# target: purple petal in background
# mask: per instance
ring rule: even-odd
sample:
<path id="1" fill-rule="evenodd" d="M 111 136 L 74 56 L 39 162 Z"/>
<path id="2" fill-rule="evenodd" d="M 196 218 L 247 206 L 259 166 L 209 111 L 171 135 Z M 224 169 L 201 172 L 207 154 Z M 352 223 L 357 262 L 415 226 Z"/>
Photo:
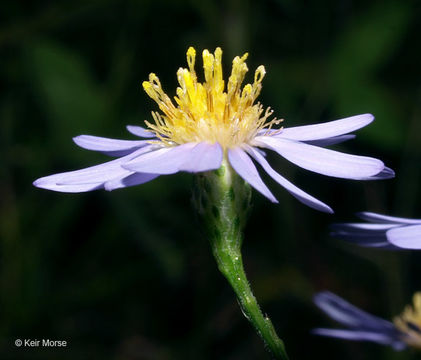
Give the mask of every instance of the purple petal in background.
<path id="1" fill-rule="evenodd" d="M 158 177 L 160 175 L 156 174 L 135 173 L 122 178 L 120 178 L 112 180 L 105 182 L 104 186 L 105 190 L 110 191 L 120 188 L 123 188 L 138 185 L 143 184 L 152 180 Z"/>
<path id="2" fill-rule="evenodd" d="M 421 224 L 417 225 L 413 225 L 395 228 L 387 231 L 386 234 L 387 239 L 394 245 L 406 249 L 417 249 L 417 250 L 421 249 Z"/>
<path id="3" fill-rule="evenodd" d="M 327 138 L 317 140 L 305 141 L 304 142 L 311 145 L 318 146 L 323 146 L 321 147 L 329 146 L 344 142 L 355 138 L 357 136 L 353 134 L 348 134 L 350 135 L 343 135 Z"/>
<path id="4" fill-rule="evenodd" d="M 396 332 L 395 326 L 390 322 L 372 315 L 360 309 L 349 303 L 340 297 L 328 291 L 318 293 L 314 297 L 315 304 L 329 316 L 340 323 L 351 327 L 369 330 L 376 330 Z"/>
<path id="5" fill-rule="evenodd" d="M 421 220 L 396 217 L 369 212 L 361 212 L 356 215 L 370 223 L 350 223 L 334 224 L 330 226 L 332 230 L 331 235 L 338 238 L 352 242 L 362 246 L 372 247 L 376 247 L 394 250 L 405 249 L 414 249 L 421 250 Z"/>
<path id="6" fill-rule="evenodd" d="M 380 224 L 364 223 L 343 223 L 341 224 L 335 224 L 331 225 L 332 229 L 346 231 L 359 231 L 362 233 L 376 232 L 385 233 L 385 231 L 397 226 L 401 226 L 397 224 L 390 224 L 384 223 Z"/>
<path id="7" fill-rule="evenodd" d="M 363 114 L 338 120 L 317 124 L 285 128 L 283 128 L 278 134 L 272 135 L 276 137 L 302 141 L 308 141 L 329 138 L 345 134 L 359 129 L 369 124 L 374 120 L 374 116 L 370 114 Z"/>
<path id="8" fill-rule="evenodd" d="M 314 301 L 317 306 L 329 316 L 340 323 L 350 328 L 349 330 L 345 329 L 316 329 L 311 332 L 317 335 L 328 336 L 350 340 L 369 341 L 391 346 L 397 350 L 401 350 L 407 346 L 402 340 L 404 335 L 394 324 L 390 322 L 367 313 L 349 303 L 343 299 L 336 295 L 327 291 L 318 293 L 314 297 Z"/>
<path id="9" fill-rule="evenodd" d="M 384 345 L 388 345 L 392 346 L 395 350 L 402 350 L 406 348 L 406 344 L 394 337 L 386 334 L 375 332 L 355 330 L 333 329 L 318 328 L 318 329 L 311 330 L 313 334 L 318 335 L 331 337 L 338 338 L 355 341 L 369 341 L 377 343 Z"/>
<path id="10" fill-rule="evenodd" d="M 250 157 L 239 147 L 228 149 L 228 159 L 231 165 L 236 172 L 247 182 L 253 187 L 274 203 L 278 202 L 270 191 L 263 182 L 259 175 L 259 174 Z"/>
<path id="11" fill-rule="evenodd" d="M 139 126 L 127 125 L 126 127 L 129 132 L 134 135 L 145 138 L 151 138 L 156 137 L 155 133 L 152 132 L 147 130 L 144 128 Z"/>
<path id="12" fill-rule="evenodd" d="M 266 160 L 260 153 L 257 149 L 247 145 L 246 150 L 263 168 L 270 176 L 301 202 L 308 206 L 317 210 L 329 213 L 333 213 L 333 210 L 328 206 L 322 202 L 303 191 L 290 182 L 275 171 L 269 164 Z"/>
<path id="13" fill-rule="evenodd" d="M 330 226 L 332 230 L 330 234 L 333 237 L 339 238 L 346 241 L 362 246 L 367 247 L 379 248 L 391 250 L 395 250 L 399 249 L 399 248 L 389 243 L 386 237 L 386 231 L 394 225 L 388 225 L 384 224 L 381 226 L 378 224 L 334 224 Z M 362 225 L 373 225 L 373 228 L 359 227 Z"/>
<path id="14" fill-rule="evenodd" d="M 376 175 L 384 169 L 384 164 L 380 160 L 372 158 L 347 154 L 290 140 L 266 136 L 260 136 L 255 138 L 256 145 L 270 148 L 293 163 L 305 169 L 318 173 L 329 176 L 352 179 Z"/>
<path id="15" fill-rule="evenodd" d="M 360 212 L 356 214 L 359 218 L 371 222 L 387 223 L 400 224 L 421 224 L 421 219 L 414 219 L 398 217 L 379 214 L 371 212 Z"/>
<path id="16" fill-rule="evenodd" d="M 124 156 L 144 146 L 148 145 L 148 140 L 135 140 L 137 141 L 114 139 L 101 137 L 86 135 L 79 135 L 81 136 L 74 137 L 73 140 L 77 145 L 85 149 L 99 151 L 111 156 Z"/>

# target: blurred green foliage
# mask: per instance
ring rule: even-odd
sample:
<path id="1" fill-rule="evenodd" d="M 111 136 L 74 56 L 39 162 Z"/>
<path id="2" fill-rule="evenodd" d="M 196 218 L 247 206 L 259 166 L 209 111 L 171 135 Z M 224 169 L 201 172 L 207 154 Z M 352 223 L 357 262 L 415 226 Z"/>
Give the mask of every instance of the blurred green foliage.
<path id="1" fill-rule="evenodd" d="M 374 113 L 376 122 L 358 132 L 358 138 L 339 147 L 344 151 L 380 157 L 398 173 L 396 179 L 384 182 L 355 183 L 325 178 L 302 171 L 273 156 L 270 161 L 288 178 L 334 207 L 337 215 L 328 217 L 305 207 L 266 178 L 281 204 L 273 205 L 254 192 L 254 208 L 246 230 L 244 250 L 246 268 L 258 298 L 286 343 L 291 359 L 415 359 L 411 352 L 396 353 L 380 346 L 312 337 L 308 331 L 315 326 L 333 326 L 310 302 L 314 291 L 329 289 L 373 313 L 389 318 L 400 311 L 415 290 L 419 290 L 420 254 L 407 252 L 393 253 L 350 247 L 328 237 L 328 224 L 334 221 L 353 221 L 355 211 L 368 210 L 410 217 L 421 217 L 421 100 L 420 1 L 306 1 L 276 0 L 254 1 L 126 0 L 49 2 L 4 1 L 0 4 L 0 88 L 0 144 L 2 164 L 0 170 L 0 359 L 106 359 L 129 360 L 188 359 L 258 359 L 267 357 L 258 338 L 240 312 L 232 292 L 216 269 L 208 244 L 197 224 L 190 203 L 191 175 L 185 174 L 161 178 L 141 186 L 109 193 L 59 194 L 33 188 L 32 180 L 51 173 L 85 167 L 105 160 L 104 156 L 76 148 L 70 138 L 82 133 L 128 139 L 125 124 L 141 124 L 156 107 L 139 86 L 151 71 L 157 73 L 167 93 L 175 94 L 177 68 L 185 65 L 185 52 L 191 44 L 198 49 L 223 47 L 225 73 L 233 56 L 249 51 L 249 69 L 265 64 L 267 71 L 261 101 L 275 110 L 286 126 L 320 122 L 366 112 Z M 67 340 L 67 348 L 15 348 L 15 338 Z"/>

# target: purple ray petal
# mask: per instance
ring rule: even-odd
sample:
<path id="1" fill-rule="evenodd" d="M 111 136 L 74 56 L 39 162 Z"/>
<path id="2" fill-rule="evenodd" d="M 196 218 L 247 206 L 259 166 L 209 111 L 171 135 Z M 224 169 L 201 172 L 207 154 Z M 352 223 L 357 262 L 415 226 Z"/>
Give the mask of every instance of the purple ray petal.
<path id="1" fill-rule="evenodd" d="M 58 177 L 55 179 L 57 184 L 75 184 L 103 182 L 119 178 L 122 178 L 131 174 L 132 172 L 122 167 L 123 164 L 140 156 L 152 152 L 156 145 L 148 145 L 130 154 L 112 161 L 80 170 L 54 175 L 52 175 Z"/>
<path id="2" fill-rule="evenodd" d="M 343 135 L 322 139 L 307 141 L 304 142 L 311 145 L 326 147 L 324 146 L 329 146 L 344 142 L 355 138 L 357 136 L 353 134 L 348 134 L 350 135 Z"/>
<path id="3" fill-rule="evenodd" d="M 415 219 L 398 217 L 385 215 L 380 214 L 372 212 L 360 212 L 356 214 L 359 218 L 371 222 L 387 223 L 400 224 L 421 224 L 421 219 Z"/>
<path id="4" fill-rule="evenodd" d="M 117 179 L 123 178 L 133 173 L 121 167 L 122 163 L 131 160 L 144 153 L 150 151 L 155 147 L 152 145 L 148 145 L 124 157 L 101 164 L 79 170 L 61 173 L 52 175 L 38 179 L 34 182 L 34 186 L 51 190 L 63 192 L 80 192 L 89 191 L 103 187 L 104 182 Z"/>
<path id="5" fill-rule="evenodd" d="M 32 184 L 35 186 L 41 188 L 62 192 L 84 192 L 102 188 L 105 181 L 124 178 L 132 173 L 125 169 L 121 168 L 121 163 L 113 163 L 109 162 L 103 164 L 79 170 L 61 173 L 52 175 L 38 179 Z"/>
<path id="6" fill-rule="evenodd" d="M 354 231 L 363 233 L 378 232 L 385 233 L 385 231 L 397 226 L 401 226 L 397 224 L 390 224 L 384 223 L 380 224 L 364 223 L 341 223 L 339 224 L 333 224 L 332 223 L 331 228 L 335 230 L 350 231 Z"/>
<path id="7" fill-rule="evenodd" d="M 176 160 L 180 161 L 180 158 L 175 157 L 175 159 L 171 155 L 172 152 L 174 156 L 174 151 L 176 151 L 175 156 L 180 152 L 180 146 L 182 146 L 181 150 L 185 149 L 188 151 L 195 145 L 190 143 L 190 144 L 181 145 L 173 148 L 167 147 L 162 148 L 146 154 L 136 161 L 132 162 L 131 161 L 124 164 L 124 168 L 131 171 L 140 172 L 152 173 L 165 174 L 170 174 L 178 172 L 178 165 L 180 164 L 175 164 L 173 160 Z M 170 154 L 170 157 L 166 157 L 167 154 Z M 186 149 L 186 145 L 190 145 L 187 147 L 190 149 Z"/>
<path id="8" fill-rule="evenodd" d="M 221 165 L 223 157 L 223 152 L 222 148 L 218 142 L 212 144 L 205 142 L 199 142 L 190 152 L 187 161 L 183 163 L 180 167 L 180 171 L 194 172 L 201 172 L 205 171 L 218 169 Z"/>
<path id="9" fill-rule="evenodd" d="M 246 153 L 246 152 L 239 147 L 228 149 L 228 159 L 231 165 L 236 172 L 247 182 L 253 187 L 274 203 L 279 203 L 270 191 L 263 182 L 259 175 L 257 170 L 252 161 Z"/>
<path id="10" fill-rule="evenodd" d="M 79 135 L 81 136 L 74 137 L 73 140 L 77 145 L 85 149 L 99 151 L 111 156 L 124 156 L 144 146 L 148 145 L 148 140 L 136 140 L 138 141 L 126 140 L 114 139 L 101 137 L 86 135 Z"/>
<path id="11" fill-rule="evenodd" d="M 359 245 L 359 246 L 380 248 L 390 250 L 398 250 L 399 248 L 388 241 L 386 237 L 386 231 L 395 227 L 400 227 L 400 224 L 389 224 L 385 223 L 379 224 L 367 223 L 344 223 L 342 224 L 333 224 L 329 227 L 332 229 L 331 236 Z"/>
<path id="12" fill-rule="evenodd" d="M 102 183 L 82 184 L 60 185 L 53 182 L 49 182 L 43 179 L 46 178 L 41 178 L 33 182 L 33 185 L 37 187 L 58 192 L 71 193 L 76 193 L 87 192 L 95 190 L 102 189 L 103 185 Z"/>
<path id="13" fill-rule="evenodd" d="M 338 238 L 343 240 L 363 247 L 380 248 L 390 250 L 395 250 L 399 249 L 399 248 L 391 244 L 387 241 L 385 233 L 378 233 L 370 234 L 342 232 L 338 231 L 334 231 L 329 234 L 333 237 Z"/>
<path id="14" fill-rule="evenodd" d="M 246 145 L 246 150 L 263 168 L 270 176 L 301 202 L 308 206 L 317 210 L 329 213 L 333 213 L 333 210 L 327 205 L 297 187 L 279 174 L 273 169 L 262 155 L 254 148 L 250 146 Z"/>
<path id="15" fill-rule="evenodd" d="M 372 158 L 347 154 L 290 140 L 272 137 L 267 137 L 260 136 L 255 138 L 255 143 L 260 146 L 267 147 L 275 151 L 286 159 L 303 168 L 314 172 L 333 177 L 353 179 L 372 176 L 377 174 L 383 170 L 384 164 L 380 160 Z"/>
<path id="16" fill-rule="evenodd" d="M 134 135 L 145 138 L 151 138 L 156 137 L 155 133 L 152 132 L 147 130 L 144 128 L 139 126 L 127 125 L 126 127 L 128 131 Z"/>
<path id="17" fill-rule="evenodd" d="M 218 143 L 212 144 L 203 142 L 199 143 L 188 143 L 169 148 L 163 148 L 153 152 L 148 153 L 129 162 L 124 164 L 123 167 L 129 170 L 143 173 L 166 174 L 171 174 L 180 171 L 199 172 L 203 171 L 214 170 L 220 167 L 222 160 L 222 149 Z"/>
<path id="18" fill-rule="evenodd" d="M 135 173 L 130 175 L 123 178 L 120 178 L 112 180 L 105 182 L 104 186 L 105 190 L 110 191 L 117 189 L 143 184 L 152 180 L 158 177 L 160 175 L 156 174 Z"/>
<path id="19" fill-rule="evenodd" d="M 396 330 L 395 326 L 390 322 L 372 315 L 354 306 L 338 296 L 327 291 L 318 293 L 314 297 L 315 304 L 329 316 L 340 323 L 354 328 L 358 328 L 366 330 L 376 330 L 384 332 L 386 331 L 395 332 Z"/>
<path id="20" fill-rule="evenodd" d="M 408 249 L 412 249 L 421 250 L 421 224 L 419 225 L 413 225 L 402 227 L 394 228 L 386 232 L 386 236 L 390 243 L 401 248 Z"/>
<path id="21" fill-rule="evenodd" d="M 378 343 L 384 345 L 389 345 L 398 350 L 403 350 L 407 345 L 396 337 L 376 332 L 354 330 L 332 329 L 319 328 L 312 330 L 312 333 L 316 335 L 325 336 L 344 339 L 348 340 L 359 341 L 368 341 Z"/>
<path id="22" fill-rule="evenodd" d="M 359 129 L 369 124 L 374 120 L 374 116 L 370 114 L 363 114 L 338 120 L 317 124 L 293 127 L 287 128 L 283 128 L 281 132 L 272 136 L 302 141 L 308 141 L 329 138 L 345 134 Z"/>
<path id="23" fill-rule="evenodd" d="M 265 151 L 259 148 L 255 147 L 253 147 L 254 150 L 258 152 L 264 157 L 268 156 L 267 155 Z"/>
<path id="24" fill-rule="evenodd" d="M 367 177 L 357 177 L 353 179 L 355 180 L 383 180 L 390 179 L 395 177 L 395 172 L 391 169 L 387 167 L 384 167 L 384 169 L 376 175 Z"/>
<path id="25" fill-rule="evenodd" d="M 367 239 L 361 239 L 361 241 L 357 241 L 359 240 L 355 239 L 348 239 L 350 240 L 344 239 L 344 240 L 359 246 L 367 248 L 380 249 L 384 250 L 397 251 L 402 250 L 402 249 L 398 247 L 393 245 L 386 241 L 378 241 Z"/>

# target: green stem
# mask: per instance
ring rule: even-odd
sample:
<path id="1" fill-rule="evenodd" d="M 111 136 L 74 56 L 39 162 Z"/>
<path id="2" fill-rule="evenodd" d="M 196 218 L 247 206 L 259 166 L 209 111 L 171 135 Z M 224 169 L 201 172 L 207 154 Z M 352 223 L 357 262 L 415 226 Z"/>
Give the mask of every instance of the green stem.
<path id="1" fill-rule="evenodd" d="M 229 282 L 236 294 L 243 312 L 245 316 L 252 324 L 265 343 L 270 352 L 272 353 L 275 359 L 282 359 L 287 360 L 288 358 L 283 342 L 277 335 L 273 325 L 268 316 L 264 316 L 260 308 L 248 282 L 244 271 L 241 253 L 231 249 L 222 250 L 216 246 L 212 246 L 214 255 L 217 261 L 219 269 Z"/>
<path id="2" fill-rule="evenodd" d="M 219 269 L 229 282 L 237 296 L 244 315 L 254 327 L 275 359 L 289 360 L 282 340 L 278 337 L 270 319 L 262 313 L 245 274 L 241 252 L 242 238 L 242 232 L 250 206 L 251 191 L 249 186 L 236 174 L 225 159 L 220 169 L 199 176 L 197 190 L 195 198 L 197 207 L 202 216 L 208 231 L 212 250 Z"/>

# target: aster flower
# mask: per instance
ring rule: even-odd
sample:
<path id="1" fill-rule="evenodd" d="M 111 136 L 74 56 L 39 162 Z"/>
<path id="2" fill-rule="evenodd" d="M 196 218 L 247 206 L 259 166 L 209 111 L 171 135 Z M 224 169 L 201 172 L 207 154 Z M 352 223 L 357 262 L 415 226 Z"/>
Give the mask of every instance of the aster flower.
<path id="1" fill-rule="evenodd" d="M 57 174 L 38 179 L 33 184 L 38 187 L 61 192 L 84 192 L 103 188 L 109 190 L 142 184 L 164 175 L 172 174 L 181 171 L 197 173 L 219 169 L 222 163 L 228 163 L 246 182 L 273 202 L 277 200 L 262 180 L 253 160 L 261 166 L 265 172 L 301 202 L 317 210 L 332 213 L 330 207 L 297 187 L 273 169 L 266 159 L 264 150 L 271 150 L 300 167 L 324 175 L 340 178 L 360 180 L 383 179 L 393 177 L 393 171 L 385 166 L 382 161 L 373 158 L 348 154 L 324 148 L 355 137 L 350 132 L 360 129 L 374 120 L 372 114 L 365 114 L 320 124 L 272 129 L 283 120 L 271 119 L 272 110 L 265 108 L 256 100 L 261 91 L 265 70 L 262 65 L 257 68 L 253 82 L 241 87 L 248 68 L 245 62 L 247 54 L 233 60 L 232 72 L 226 83 L 223 79 L 221 62 L 222 50 L 218 47 L 213 55 L 207 50 L 203 50 L 204 83 L 199 83 L 195 70 L 196 51 L 191 47 L 187 51 L 188 69 L 180 68 L 177 73 L 179 85 L 173 102 L 164 91 L 157 76 L 153 72 L 143 84 L 144 91 L 158 104 L 160 112 L 152 112 L 153 121 L 146 121 L 146 128 L 138 126 L 127 126 L 128 131 L 143 139 L 137 140 L 124 140 L 85 135 L 78 136 L 73 139 L 76 144 L 85 149 L 102 152 L 118 159 L 84 169 Z"/>
<path id="2" fill-rule="evenodd" d="M 394 250 L 399 249 L 421 249 L 421 219 L 413 219 L 389 216 L 370 212 L 363 212 L 355 214 L 362 219 L 368 221 L 368 223 L 346 223 L 334 224 L 331 226 L 332 230 L 331 235 L 362 246 L 390 249 Z"/>
<path id="3" fill-rule="evenodd" d="M 402 350 L 408 346 L 421 349 L 421 292 L 415 293 L 413 297 L 413 306 L 410 305 L 406 306 L 402 314 L 394 318 L 392 322 L 380 318 L 367 313 L 356 307 L 334 294 L 326 291 L 318 293 L 314 297 L 314 301 L 317 306 L 330 317 L 336 321 L 347 327 L 347 329 L 330 329 L 322 328 L 314 329 L 313 333 L 318 335 L 338 338 L 355 341 L 367 341 L 390 346 L 397 350 Z"/>

